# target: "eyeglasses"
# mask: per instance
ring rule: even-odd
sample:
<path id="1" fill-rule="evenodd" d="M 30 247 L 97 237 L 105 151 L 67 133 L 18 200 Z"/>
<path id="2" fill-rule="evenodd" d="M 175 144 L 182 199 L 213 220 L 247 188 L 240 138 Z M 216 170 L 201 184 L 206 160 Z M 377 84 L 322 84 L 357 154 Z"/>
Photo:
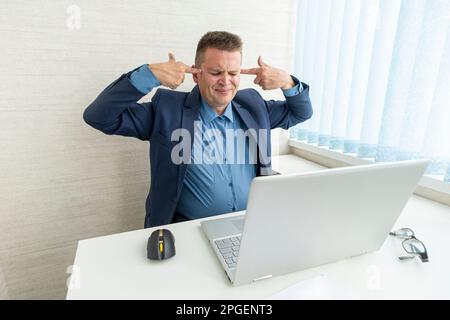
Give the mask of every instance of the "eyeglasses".
<path id="1" fill-rule="evenodd" d="M 414 259 L 418 255 L 422 262 L 429 262 L 427 251 L 425 245 L 421 241 L 416 238 L 412 229 L 408 228 L 402 228 L 400 229 L 389 233 L 389 235 L 398 237 L 405 240 L 401 243 L 404 249 L 410 255 L 406 256 L 400 256 L 399 259 L 402 260 Z"/>

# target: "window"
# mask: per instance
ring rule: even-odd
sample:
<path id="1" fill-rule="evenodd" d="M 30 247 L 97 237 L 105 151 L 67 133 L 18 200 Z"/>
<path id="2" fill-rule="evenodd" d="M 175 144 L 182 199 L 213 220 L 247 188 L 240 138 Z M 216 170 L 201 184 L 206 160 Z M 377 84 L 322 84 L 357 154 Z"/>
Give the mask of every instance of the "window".
<path id="1" fill-rule="evenodd" d="M 291 138 L 364 158 L 371 158 L 377 161 L 392 161 L 423 158 L 432 160 L 426 173 L 450 183 L 450 0 L 301 0 L 298 5 L 296 48 L 296 73 L 305 82 L 311 85 L 310 94 L 315 114 L 310 120 L 290 129 Z"/>

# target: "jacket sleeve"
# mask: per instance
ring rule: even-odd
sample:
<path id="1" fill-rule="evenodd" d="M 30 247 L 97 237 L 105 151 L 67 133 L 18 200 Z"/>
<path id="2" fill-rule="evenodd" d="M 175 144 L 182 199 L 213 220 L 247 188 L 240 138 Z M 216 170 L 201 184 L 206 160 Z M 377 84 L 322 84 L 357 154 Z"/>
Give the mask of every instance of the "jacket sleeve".
<path id="1" fill-rule="evenodd" d="M 159 97 L 158 91 L 150 103 L 137 103 L 145 94 L 139 91 L 130 81 L 129 75 L 134 71 L 124 74 L 103 90 L 100 94 L 86 109 L 83 114 L 83 118 L 85 122 L 94 128 L 99 130 L 106 134 L 113 135 L 111 134 L 133 137 L 143 140 L 149 140 L 153 129 L 154 117 L 154 107 Z"/>
<path id="2" fill-rule="evenodd" d="M 303 91 L 295 96 L 285 97 L 286 101 L 264 100 L 269 116 L 271 127 L 271 129 L 278 128 L 287 129 L 311 118 L 313 114 L 312 105 L 309 96 L 309 86 L 302 82 Z M 297 78 L 293 77 L 295 84 L 301 83 Z"/>

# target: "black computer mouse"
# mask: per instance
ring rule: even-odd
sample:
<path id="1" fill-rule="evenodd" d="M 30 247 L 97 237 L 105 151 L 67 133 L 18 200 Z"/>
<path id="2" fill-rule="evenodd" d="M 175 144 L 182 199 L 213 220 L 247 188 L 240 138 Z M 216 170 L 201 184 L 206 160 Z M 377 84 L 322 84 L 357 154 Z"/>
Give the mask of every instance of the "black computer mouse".
<path id="1" fill-rule="evenodd" d="M 148 259 L 155 260 L 161 260 L 168 259 L 174 256 L 176 252 L 175 249 L 175 240 L 173 235 L 170 230 L 164 229 L 158 229 L 153 232 L 150 236 L 148 240 L 147 247 L 147 255 Z"/>

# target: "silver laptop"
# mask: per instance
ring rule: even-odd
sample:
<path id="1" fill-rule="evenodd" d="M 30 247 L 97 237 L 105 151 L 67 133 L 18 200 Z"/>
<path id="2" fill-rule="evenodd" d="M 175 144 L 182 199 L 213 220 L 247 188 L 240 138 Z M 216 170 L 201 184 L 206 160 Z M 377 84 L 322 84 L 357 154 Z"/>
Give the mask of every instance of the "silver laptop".
<path id="1" fill-rule="evenodd" d="M 254 178 L 251 186 L 246 213 L 242 216 L 215 219 L 201 222 L 202 227 L 230 280 L 235 286 L 328 263 L 374 251 L 380 249 L 426 169 L 428 160 L 415 160 L 392 163 L 385 163 L 338 168 L 292 175 L 280 175 Z"/>

